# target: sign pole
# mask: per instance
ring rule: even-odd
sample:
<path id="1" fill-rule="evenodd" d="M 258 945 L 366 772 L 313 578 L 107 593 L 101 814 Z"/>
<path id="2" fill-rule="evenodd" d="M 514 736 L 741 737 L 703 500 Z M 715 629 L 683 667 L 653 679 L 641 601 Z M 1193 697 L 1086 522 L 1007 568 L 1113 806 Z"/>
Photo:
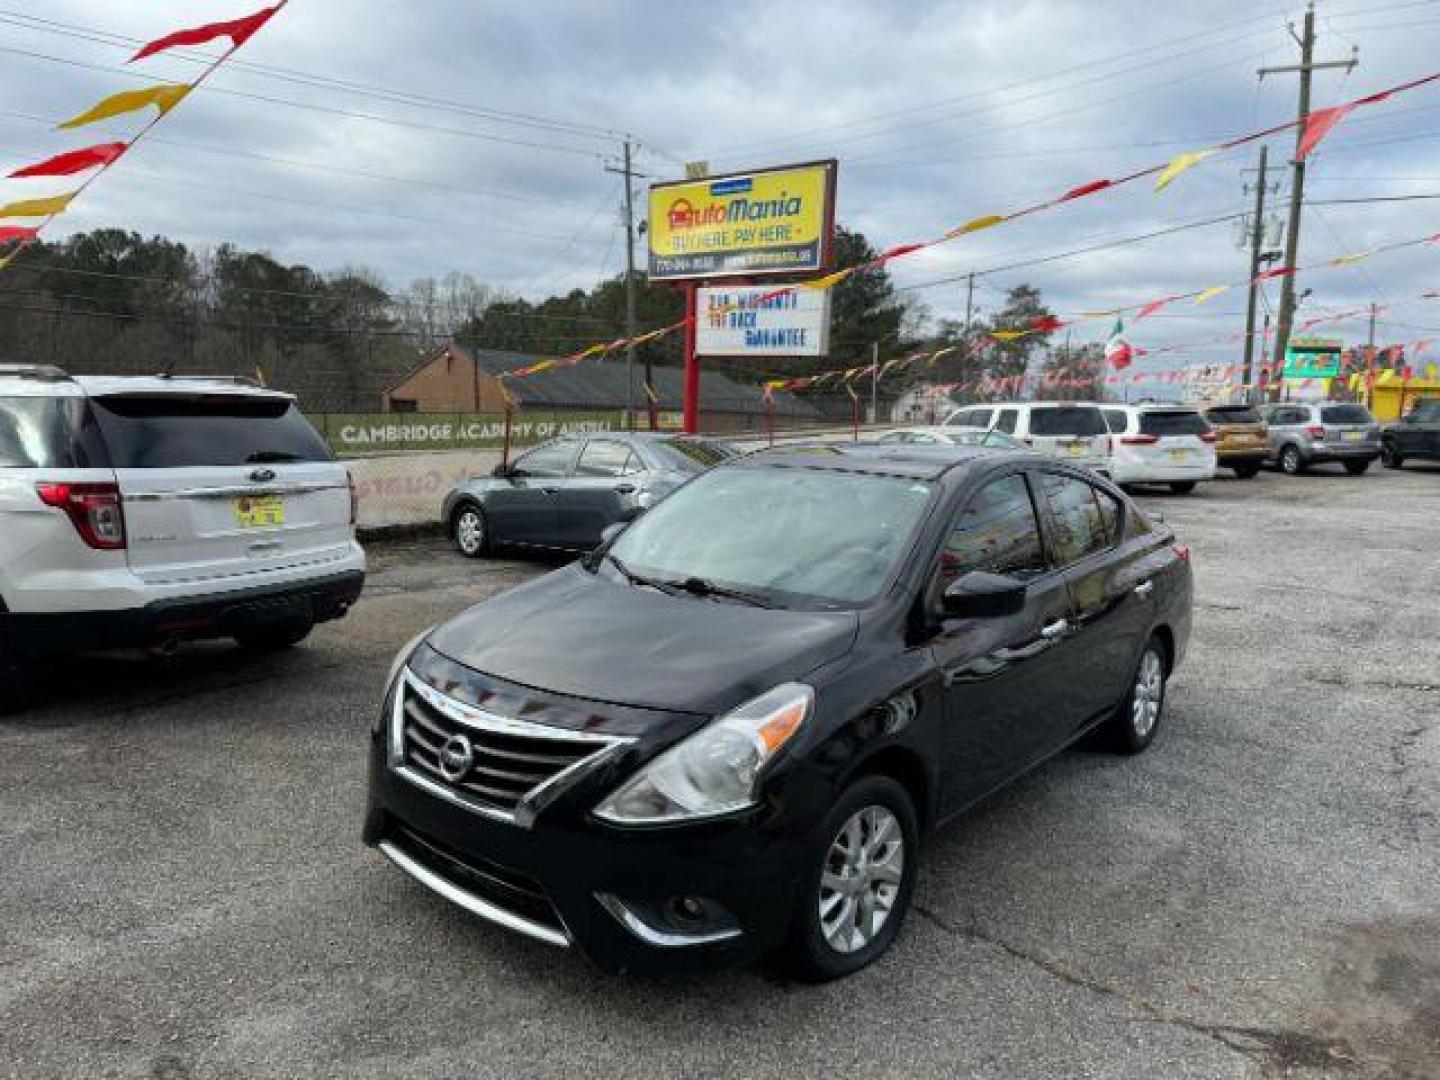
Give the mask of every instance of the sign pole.
<path id="1" fill-rule="evenodd" d="M 688 281 L 683 284 L 685 299 L 686 320 L 684 336 L 684 387 L 682 428 L 684 433 L 693 435 L 699 433 L 699 413 L 700 375 L 698 358 L 696 352 L 697 322 L 697 302 L 698 282 Z"/>
<path id="2" fill-rule="evenodd" d="M 773 400 L 771 394 L 767 391 L 764 396 L 764 411 L 767 436 L 767 442 L 769 447 L 774 447 L 774 431 Z"/>
<path id="3" fill-rule="evenodd" d="M 502 451 L 502 465 L 508 465 L 512 433 L 513 402 L 507 392 L 505 399 L 504 425 Z"/>

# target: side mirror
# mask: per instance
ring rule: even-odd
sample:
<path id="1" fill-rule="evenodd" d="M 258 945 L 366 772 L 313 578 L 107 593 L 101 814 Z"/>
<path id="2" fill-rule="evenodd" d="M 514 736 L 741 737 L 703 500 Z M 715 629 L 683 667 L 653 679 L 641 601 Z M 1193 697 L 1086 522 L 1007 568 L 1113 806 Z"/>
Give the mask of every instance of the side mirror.
<path id="1" fill-rule="evenodd" d="M 505 463 L 501 463 L 496 465 L 492 471 L 491 475 L 496 478 L 507 478 L 511 476 L 511 467 Z"/>
<path id="2" fill-rule="evenodd" d="M 629 522 L 614 522 L 603 528 L 600 536 L 601 546 L 609 545 L 626 527 Z"/>
<path id="3" fill-rule="evenodd" d="M 1018 613 L 1023 609 L 1027 588 L 1024 582 L 1010 576 L 978 571 L 972 571 L 962 575 L 946 587 L 941 598 L 942 611 L 948 616 L 959 618 L 979 618 L 1000 616 Z"/>

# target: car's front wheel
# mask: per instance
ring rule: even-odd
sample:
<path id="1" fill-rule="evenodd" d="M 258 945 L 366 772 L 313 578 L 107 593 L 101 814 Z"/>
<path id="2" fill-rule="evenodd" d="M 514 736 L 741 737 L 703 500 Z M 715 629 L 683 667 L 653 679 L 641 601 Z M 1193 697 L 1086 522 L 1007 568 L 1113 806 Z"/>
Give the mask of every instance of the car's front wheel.
<path id="1" fill-rule="evenodd" d="M 1154 739 L 1160 725 L 1165 701 L 1167 673 L 1167 655 L 1165 647 L 1158 635 L 1152 635 L 1138 661 L 1129 691 L 1111 720 L 1110 725 L 1116 747 L 1124 753 L 1138 753 L 1147 748 Z"/>
<path id="2" fill-rule="evenodd" d="M 911 902 L 918 870 L 919 834 L 917 811 L 906 789 L 889 777 L 872 774 L 855 782 L 835 801 L 819 833 L 799 891 L 787 953 L 788 967 L 794 975 L 808 981 L 825 981 L 853 973 L 881 956 L 892 945 Z"/>
<path id="3" fill-rule="evenodd" d="M 1172 493 L 1176 495 L 1184 495 L 1189 494 L 1194 491 L 1196 485 L 1196 481 L 1181 481 L 1177 482 L 1172 482 L 1168 485 Z"/>
<path id="4" fill-rule="evenodd" d="M 1253 479 L 1258 475 L 1259 469 L 1259 464 L 1245 464 L 1233 466 L 1233 472 L 1237 479 L 1244 480 L 1249 480 Z"/>
<path id="5" fill-rule="evenodd" d="M 1344 462 L 1344 469 L 1351 475 L 1362 475 L 1367 471 L 1371 463 L 1367 460 L 1353 460 Z"/>
<path id="6" fill-rule="evenodd" d="M 1290 475 L 1298 475 L 1305 470 L 1305 462 L 1299 450 L 1294 444 L 1286 446 L 1281 453 L 1279 461 L 1282 471 Z"/>
<path id="7" fill-rule="evenodd" d="M 1403 465 L 1403 458 L 1393 441 L 1383 441 L 1381 448 L 1380 460 L 1383 466 L 1388 469 L 1400 469 Z"/>
<path id="8" fill-rule="evenodd" d="M 487 554 L 489 547 L 489 535 L 484 511 L 478 506 L 472 503 L 465 503 L 452 516 L 451 536 L 456 549 L 463 555 L 469 558 L 478 558 Z"/>

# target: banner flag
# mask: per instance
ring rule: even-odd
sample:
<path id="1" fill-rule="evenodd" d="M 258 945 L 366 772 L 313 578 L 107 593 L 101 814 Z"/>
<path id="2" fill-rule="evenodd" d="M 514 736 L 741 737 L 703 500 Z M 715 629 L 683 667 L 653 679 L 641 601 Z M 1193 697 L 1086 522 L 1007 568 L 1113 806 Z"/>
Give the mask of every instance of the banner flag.
<path id="1" fill-rule="evenodd" d="M 971 220 L 945 233 L 941 239 L 948 240 L 964 235 L 993 227 L 1004 222 L 1006 218 L 1001 215 L 986 215 Z"/>
<path id="2" fill-rule="evenodd" d="M 1311 112 L 1306 120 L 1296 154 L 1297 160 L 1303 161 L 1307 156 L 1360 102 L 1354 102 Z M 1383 96 L 1376 99 L 1383 100 Z"/>
<path id="3" fill-rule="evenodd" d="M 13 217 L 45 217 L 62 213 L 77 193 L 72 192 L 68 194 L 13 202 L 0 206 L 0 218 Z"/>
<path id="4" fill-rule="evenodd" d="M 106 98 L 88 110 L 58 125 L 58 129 L 72 129 L 105 119 L 142 109 L 154 105 L 162 116 L 179 104 L 192 88 L 189 84 L 163 84 L 152 87 L 118 93 Z"/>
<path id="5" fill-rule="evenodd" d="M 1330 265 L 1335 266 L 1341 266 L 1353 264 L 1368 258 L 1372 253 L 1368 251 L 1349 254 L 1334 258 L 1330 261 Z"/>
<path id="6" fill-rule="evenodd" d="M 1193 302 L 1197 305 L 1205 303 L 1224 292 L 1226 292 L 1231 287 L 1227 285 L 1221 285 L 1208 288 L 1202 291 L 1195 297 Z"/>
<path id="7" fill-rule="evenodd" d="M 1073 188 L 1066 192 L 1057 199 L 1055 203 L 1061 203 L 1086 196 L 1113 186 L 1113 181 L 1109 179 L 1102 179 L 1089 182 Z"/>
<path id="8" fill-rule="evenodd" d="M 0 226 L 0 246 L 15 241 L 30 242 L 34 240 L 38 234 L 38 229 L 33 227 L 15 226 Z"/>
<path id="9" fill-rule="evenodd" d="M 280 9 L 279 5 L 263 9 L 249 16 L 228 21 L 212 23 L 193 28 L 176 31 L 147 43 L 128 62 L 134 62 L 174 47 L 192 46 L 204 44 L 222 36 L 230 38 L 233 49 L 241 46 L 262 27 Z"/>
<path id="10" fill-rule="evenodd" d="M 1134 355 L 1133 349 L 1123 336 L 1123 319 L 1117 319 L 1115 326 L 1109 339 L 1106 344 L 1104 353 L 1107 363 L 1118 372 L 1129 366 Z"/>
<path id="11" fill-rule="evenodd" d="M 1190 151 L 1179 154 L 1170 161 L 1161 172 L 1157 178 L 1154 190 L 1158 192 L 1164 189 L 1179 175 L 1217 153 L 1217 147 L 1195 151 Z"/>
<path id="12" fill-rule="evenodd" d="M 1167 297 L 1148 302 L 1139 310 L 1135 317 L 1135 321 L 1145 318 L 1157 311 L 1164 306 L 1169 303 L 1172 297 Z"/>
<path id="13" fill-rule="evenodd" d="M 1254 276 L 1253 283 L 1258 283 L 1267 280 L 1287 276 L 1295 272 L 1295 267 L 1283 266 L 1262 271 Z"/>
<path id="14" fill-rule="evenodd" d="M 18 169 L 8 174 L 12 178 L 69 175 L 95 167 L 111 164 L 127 150 L 127 143 L 114 142 L 94 145 L 90 147 L 60 154 L 33 165 Z"/>

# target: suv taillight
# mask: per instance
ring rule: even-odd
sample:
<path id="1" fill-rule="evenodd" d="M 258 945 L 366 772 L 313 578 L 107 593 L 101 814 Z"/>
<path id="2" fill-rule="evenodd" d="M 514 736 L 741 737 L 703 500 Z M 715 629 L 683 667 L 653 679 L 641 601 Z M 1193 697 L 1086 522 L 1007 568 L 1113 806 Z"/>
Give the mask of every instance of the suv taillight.
<path id="1" fill-rule="evenodd" d="M 101 550 L 118 550 L 126 547 L 123 506 L 118 485 L 114 483 L 42 482 L 36 484 L 37 493 L 44 504 L 64 511 L 71 521 L 80 537 L 88 546 Z"/>
<path id="2" fill-rule="evenodd" d="M 1306 428 L 1306 434 L 1312 438 L 1317 439 L 1325 439 L 1325 427 L 1318 425 L 1313 425 Z"/>
<path id="3" fill-rule="evenodd" d="M 349 523 L 352 527 L 356 526 L 358 518 L 358 493 L 353 475 L 347 469 L 347 481 L 349 496 Z"/>
<path id="4" fill-rule="evenodd" d="M 1217 434 L 1212 430 L 1208 430 L 1199 434 L 1199 438 L 1206 443 L 1213 443 L 1217 441 Z"/>

